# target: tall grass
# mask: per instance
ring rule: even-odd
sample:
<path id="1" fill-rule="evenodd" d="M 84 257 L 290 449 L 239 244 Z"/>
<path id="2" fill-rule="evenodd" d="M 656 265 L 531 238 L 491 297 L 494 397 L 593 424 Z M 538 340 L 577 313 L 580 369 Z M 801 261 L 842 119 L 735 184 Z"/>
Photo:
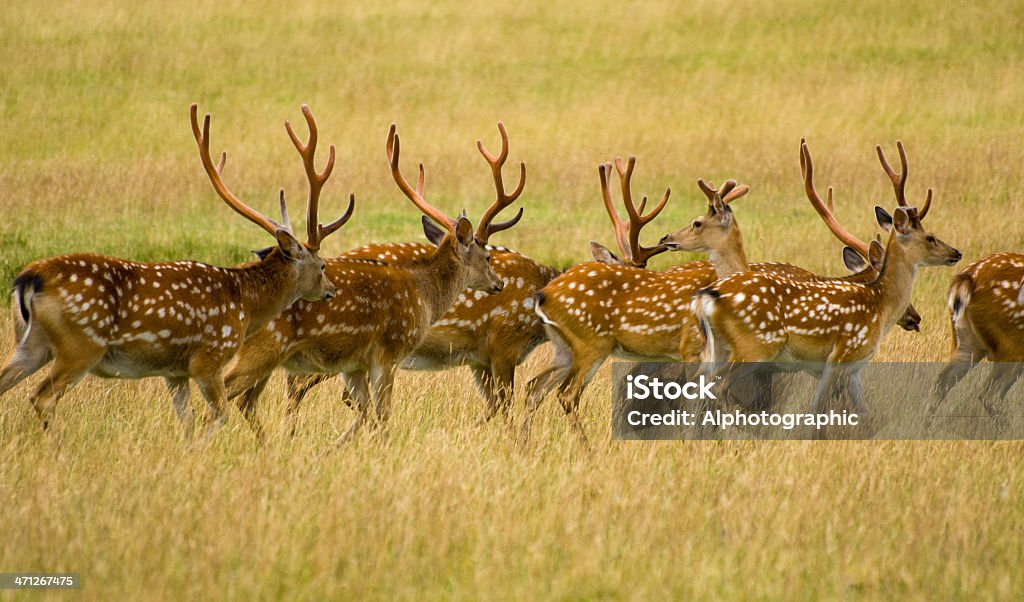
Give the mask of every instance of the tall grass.
<path id="1" fill-rule="evenodd" d="M 340 211 L 349 190 L 357 192 L 357 216 L 328 243 L 328 254 L 372 240 L 419 240 L 418 218 L 389 180 L 383 149 L 387 125 L 397 121 L 408 163 L 426 163 L 428 199 L 452 214 L 465 206 L 475 219 L 491 198 L 489 175 L 472 142 L 496 146 L 495 121 L 506 121 L 514 159 L 529 163 L 525 219 L 496 241 L 558 266 L 584 261 L 589 238 L 613 242 L 598 200 L 596 164 L 620 154 L 639 156 L 634 190 L 654 195 L 671 185 L 672 201 L 647 235 L 652 239 L 679 227 L 704 210 L 694 179 L 734 177 L 754 188 L 736 209 L 751 259 L 785 260 L 824 272 L 841 273 L 840 248 L 806 206 L 796 163 L 799 138 L 806 136 L 816 160 L 818 187 L 834 186 L 840 219 L 864 238 L 873 234 L 871 207 L 895 205 L 872 148 L 904 140 L 911 158 L 910 196 L 937 190 L 930 226 L 972 260 L 990 252 L 1024 248 L 1017 194 L 1024 155 L 1024 5 L 1016 3 L 750 1 L 677 3 L 293 2 L 35 2 L 4 6 L 0 21 L 0 279 L 7 281 L 32 258 L 86 249 L 144 260 L 189 258 L 227 265 L 270 240 L 217 201 L 201 171 L 186 119 L 191 101 L 213 114 L 213 146 L 230 151 L 226 178 L 241 196 L 269 213 L 281 185 L 296 205 L 303 199 L 303 172 L 281 126 L 307 102 L 318 116 L 323 140 L 338 144 L 339 165 L 322 202 L 324 215 Z M 295 440 L 276 438 L 260 449 L 237 418 L 207 448 L 193 449 L 181 441 L 160 383 L 86 380 L 61 402 L 53 436 L 42 436 L 20 386 L 0 403 L 0 570 L 79 570 L 90 599 L 137 593 L 166 599 L 218 594 L 233 598 L 324 597 L 479 598 L 790 597 L 799 589 L 827 597 L 1008 597 L 1020 595 L 1022 476 L 1019 443 L 785 443 L 658 444 L 608 442 L 607 376 L 603 372 L 582 403 L 596 450 L 579 450 L 553 406 L 545 409 L 526 454 L 513 450 L 507 425 L 472 426 L 482 407 L 465 370 L 402 375 L 388 439 L 366 438 L 323 457 L 319 454 L 351 417 L 331 384 L 310 396 Z M 939 360 L 949 346 L 943 298 L 951 270 L 922 270 L 913 299 L 925 320 L 922 334 L 891 333 L 879 359 Z M 266 396 L 267 420 L 275 422 L 284 388 L 275 380 Z M 11 348 L 10 320 L 0 326 L 2 353 Z M 543 351 L 519 375 L 536 373 Z M 685 259 L 660 256 L 656 269 Z"/>

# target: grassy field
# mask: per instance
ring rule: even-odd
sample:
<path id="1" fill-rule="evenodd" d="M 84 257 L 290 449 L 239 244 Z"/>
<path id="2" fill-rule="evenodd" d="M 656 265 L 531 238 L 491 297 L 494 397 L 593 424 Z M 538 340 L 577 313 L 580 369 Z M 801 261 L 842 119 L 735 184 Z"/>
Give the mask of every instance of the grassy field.
<path id="1" fill-rule="evenodd" d="M 323 200 L 323 214 L 339 212 L 350 189 L 357 193 L 357 216 L 326 245 L 330 254 L 370 241 L 420 240 L 419 219 L 389 178 L 383 150 L 388 123 L 399 123 L 406 164 L 426 162 L 428 199 L 451 213 L 466 206 L 475 219 L 494 194 L 474 140 L 497 146 L 496 120 L 509 126 L 513 159 L 528 161 L 526 218 L 496 241 L 561 267 L 587 260 L 587 240 L 613 241 L 599 199 L 596 165 L 617 155 L 639 156 L 633 190 L 655 195 L 672 185 L 672 202 L 647 235 L 652 241 L 704 211 L 695 178 L 736 178 L 754 189 L 736 208 L 751 260 L 783 260 L 828 273 L 841 273 L 840 250 L 803 198 L 797 159 L 798 140 L 805 135 L 815 156 L 819 189 L 833 184 L 841 220 L 864 238 L 873 234 L 871 206 L 895 204 L 872 147 L 904 140 L 911 160 L 911 198 L 937 190 L 929 225 L 971 261 L 993 251 L 1024 249 L 1018 193 L 1024 156 L 1024 4 L 839 1 L 590 3 L 432 3 L 231 2 L 41 2 L 6 5 L 0 18 L 0 279 L 7 283 L 28 260 L 64 252 L 90 250 L 143 260 L 187 258 L 230 265 L 271 240 L 217 201 L 199 165 L 186 114 L 191 101 L 213 114 L 213 147 L 229 150 L 227 178 L 239 195 L 269 212 L 281 185 L 301 204 L 303 172 L 281 125 L 308 102 L 319 119 L 322 139 L 338 144 L 339 166 Z M 685 598 L 1019 598 L 1024 590 L 1024 470 L 1020 443 L 642 443 L 610 441 L 607 368 L 582 402 L 594 450 L 581 450 L 551 402 L 535 423 L 532 449 L 516 451 L 506 424 L 473 425 L 482 408 L 467 372 L 401 374 L 389 435 L 320 455 L 351 418 L 332 386 L 315 391 L 301 412 L 298 437 L 257 446 L 238 414 L 208 447 L 195 450 L 182 441 L 161 383 L 86 380 L 60 403 L 55 432 L 42 435 L 22 385 L 0 401 L 0 571 L 80 571 L 86 598 L 138 597 L 496 599 Z M 941 360 L 949 348 L 943 298 L 952 270 L 933 268 L 921 272 L 913 300 L 924 317 L 923 333 L 890 333 L 879 359 Z M 0 319 L 0 354 L 12 349 L 11 322 Z M 544 348 L 519 373 L 532 375 L 546 354 Z M 280 420 L 281 404 L 266 403 L 267 421 Z M 284 383 L 275 379 L 266 395 L 280 400 Z M 686 259 L 677 254 L 658 258 L 656 268 Z"/>

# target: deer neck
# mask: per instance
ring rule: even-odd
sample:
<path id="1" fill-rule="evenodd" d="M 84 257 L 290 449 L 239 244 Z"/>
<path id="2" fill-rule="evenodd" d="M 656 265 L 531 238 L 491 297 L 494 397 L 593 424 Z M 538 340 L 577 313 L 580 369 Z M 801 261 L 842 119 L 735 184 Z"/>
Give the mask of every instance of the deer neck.
<path id="1" fill-rule="evenodd" d="M 468 270 L 458 256 L 453 238 L 447 235 L 433 254 L 408 264 L 408 268 L 412 274 L 416 288 L 429 311 L 431 324 L 440 319 L 449 309 L 466 287 L 468 276 Z"/>
<path id="2" fill-rule="evenodd" d="M 246 312 L 242 320 L 246 325 L 246 336 L 251 335 L 261 329 L 299 298 L 296 290 L 297 268 L 293 263 L 288 261 L 276 250 L 263 261 L 245 264 L 233 270 L 238 289 L 238 297 L 241 311 Z"/>
<path id="3" fill-rule="evenodd" d="M 732 274 L 749 270 L 749 265 L 746 257 L 740 232 L 734 223 L 727 238 L 726 243 L 719 248 L 710 250 L 709 257 L 719 279 L 723 278 Z"/>
<path id="4" fill-rule="evenodd" d="M 916 276 L 917 266 L 907 254 L 903 246 L 894 242 L 897 234 L 893 231 L 887 244 L 883 264 L 878 276 L 872 285 L 879 291 L 881 307 L 879 311 L 883 326 L 887 328 L 894 324 L 898 318 L 905 310 L 911 299 L 914 280 Z"/>

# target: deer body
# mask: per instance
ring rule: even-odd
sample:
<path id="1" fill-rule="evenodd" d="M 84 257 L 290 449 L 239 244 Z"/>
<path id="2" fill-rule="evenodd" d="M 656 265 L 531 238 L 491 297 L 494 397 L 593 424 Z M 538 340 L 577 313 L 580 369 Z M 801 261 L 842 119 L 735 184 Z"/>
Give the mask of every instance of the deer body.
<path id="1" fill-rule="evenodd" d="M 905 311 L 910 301 L 918 261 L 908 258 L 904 247 L 891 241 L 886 250 L 886 261 L 879 275 L 868 283 L 838 279 L 820 279 L 804 280 L 763 272 L 742 272 L 725 278 L 700 291 L 694 303 L 696 312 L 708 326 L 714 341 L 710 344 L 719 360 L 727 350 L 731 362 L 805 361 L 810 362 L 848 362 L 868 360 L 874 355 L 883 337 Z"/>
<path id="2" fill-rule="evenodd" d="M 1024 363 L 1024 290 L 1020 287 L 1024 274 L 1024 253 L 997 253 L 983 258 L 966 267 L 954 277 L 948 295 L 948 300 L 953 346 L 949 362 L 940 375 L 935 386 L 939 403 L 954 385 L 967 374 L 976 363 L 985 359 L 998 363 Z M 1017 366 L 995 366 L 981 397 L 988 402 L 993 396 L 1002 397 L 1019 378 L 1021 369 Z"/>

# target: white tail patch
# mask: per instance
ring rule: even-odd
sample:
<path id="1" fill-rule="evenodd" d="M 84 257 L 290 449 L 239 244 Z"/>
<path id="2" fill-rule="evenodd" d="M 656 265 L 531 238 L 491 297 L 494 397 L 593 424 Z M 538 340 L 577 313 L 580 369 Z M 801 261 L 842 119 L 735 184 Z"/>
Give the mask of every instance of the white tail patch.
<path id="1" fill-rule="evenodd" d="M 549 325 L 556 326 L 554 322 L 549 319 L 544 313 L 541 307 L 541 303 L 535 303 L 534 310 L 543 323 Z"/>
<path id="2" fill-rule="evenodd" d="M 965 314 L 965 310 L 971 299 L 973 290 L 973 282 L 969 279 L 958 279 L 950 289 L 948 300 L 948 306 L 952 321 L 955 325 L 960 324 Z"/>
<path id="3" fill-rule="evenodd" d="M 703 341 L 700 357 L 701 363 L 709 363 L 714 361 L 715 355 L 715 347 L 714 336 L 708 318 L 714 314 L 716 298 L 709 294 L 698 292 L 691 303 L 691 310 L 698 320 L 699 328 Z"/>

